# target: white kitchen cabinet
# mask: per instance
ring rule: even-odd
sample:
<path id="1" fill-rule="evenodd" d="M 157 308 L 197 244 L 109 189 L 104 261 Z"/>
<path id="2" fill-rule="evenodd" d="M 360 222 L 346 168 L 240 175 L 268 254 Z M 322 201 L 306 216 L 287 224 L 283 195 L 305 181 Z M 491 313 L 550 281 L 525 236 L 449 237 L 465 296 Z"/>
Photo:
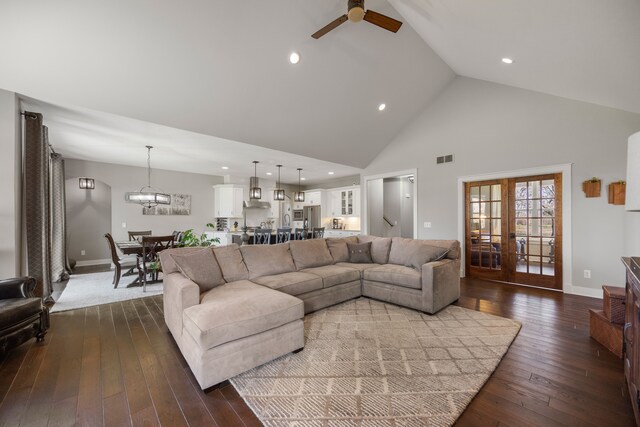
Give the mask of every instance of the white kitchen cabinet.
<path id="1" fill-rule="evenodd" d="M 244 187 L 228 184 L 214 185 L 214 191 L 215 217 L 230 218 L 239 218 L 243 216 Z"/>
<path id="2" fill-rule="evenodd" d="M 330 200 L 330 213 L 332 217 L 356 216 L 360 216 L 360 187 L 350 187 L 331 191 L 329 196 Z"/>
<path id="3" fill-rule="evenodd" d="M 304 206 L 317 205 L 321 205 L 322 203 L 322 190 L 313 190 L 311 191 L 306 191 L 305 194 L 305 199 Z"/>
<path id="4" fill-rule="evenodd" d="M 324 235 L 324 237 L 340 238 L 352 236 L 356 236 L 361 234 L 361 232 L 357 230 L 350 230 L 330 229 L 326 229 Z"/>

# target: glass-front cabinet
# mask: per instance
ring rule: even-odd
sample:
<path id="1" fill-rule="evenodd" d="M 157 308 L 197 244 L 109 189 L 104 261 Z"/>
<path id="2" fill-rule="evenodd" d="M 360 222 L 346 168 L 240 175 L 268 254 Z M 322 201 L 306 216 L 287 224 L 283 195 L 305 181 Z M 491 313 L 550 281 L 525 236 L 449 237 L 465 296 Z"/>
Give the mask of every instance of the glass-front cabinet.
<path id="1" fill-rule="evenodd" d="M 331 195 L 331 216 L 337 217 L 338 216 L 359 216 L 360 212 L 359 205 L 360 207 L 360 189 L 356 187 L 337 190 L 334 190 Z"/>

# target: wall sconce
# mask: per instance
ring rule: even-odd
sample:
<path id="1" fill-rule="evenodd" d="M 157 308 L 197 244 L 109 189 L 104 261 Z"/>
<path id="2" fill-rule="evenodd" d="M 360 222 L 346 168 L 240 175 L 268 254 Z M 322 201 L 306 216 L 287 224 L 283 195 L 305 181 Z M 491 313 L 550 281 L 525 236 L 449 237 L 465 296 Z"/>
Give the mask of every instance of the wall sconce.
<path id="1" fill-rule="evenodd" d="M 83 177 L 79 179 L 79 188 L 82 189 L 91 190 L 95 189 L 95 182 L 93 178 L 89 178 Z"/>

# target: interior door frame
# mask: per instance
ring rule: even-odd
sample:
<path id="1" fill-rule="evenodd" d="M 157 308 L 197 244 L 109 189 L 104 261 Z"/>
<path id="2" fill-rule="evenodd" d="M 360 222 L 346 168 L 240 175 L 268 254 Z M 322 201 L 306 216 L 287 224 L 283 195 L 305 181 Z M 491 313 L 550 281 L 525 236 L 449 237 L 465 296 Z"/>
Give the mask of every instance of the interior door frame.
<path id="1" fill-rule="evenodd" d="M 562 215 L 563 233 L 562 258 L 563 262 L 562 277 L 562 292 L 584 295 L 579 289 L 575 289 L 572 285 L 572 224 L 571 220 L 572 192 L 572 163 L 568 163 L 531 168 L 458 177 L 458 239 L 462 245 L 461 256 L 461 277 L 465 276 L 466 253 L 465 234 L 466 226 L 465 203 L 465 182 L 484 181 L 560 173 L 562 177 Z"/>
<path id="2" fill-rule="evenodd" d="M 418 170 L 417 168 L 378 174 L 376 175 L 362 176 L 360 185 L 361 189 L 361 231 L 365 234 L 369 235 L 368 212 L 368 193 L 368 181 L 379 179 L 390 178 L 399 176 L 410 175 L 414 175 L 413 194 L 413 238 L 418 239 L 418 181 Z"/>

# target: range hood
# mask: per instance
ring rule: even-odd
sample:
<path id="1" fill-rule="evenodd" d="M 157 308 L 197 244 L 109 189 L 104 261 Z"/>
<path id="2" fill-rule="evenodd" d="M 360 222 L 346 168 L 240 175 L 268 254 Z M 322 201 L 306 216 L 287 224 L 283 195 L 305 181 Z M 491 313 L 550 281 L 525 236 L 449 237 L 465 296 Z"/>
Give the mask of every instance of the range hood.
<path id="1" fill-rule="evenodd" d="M 272 205 L 268 202 L 261 201 L 257 200 L 251 200 L 247 201 L 243 201 L 243 208 L 248 209 L 270 209 Z"/>

